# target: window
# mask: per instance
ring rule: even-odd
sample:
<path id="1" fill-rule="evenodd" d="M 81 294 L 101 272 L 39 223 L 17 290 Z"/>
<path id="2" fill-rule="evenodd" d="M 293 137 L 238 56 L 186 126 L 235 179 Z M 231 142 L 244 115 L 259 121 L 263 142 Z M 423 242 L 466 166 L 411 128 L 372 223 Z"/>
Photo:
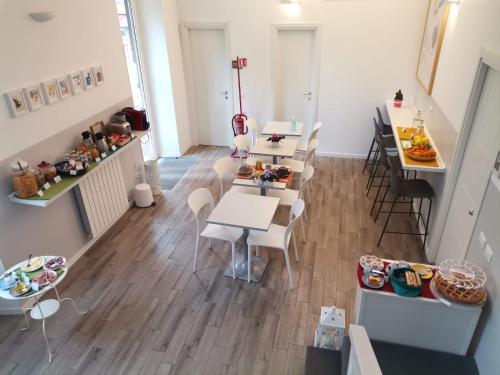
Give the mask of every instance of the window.
<path id="1" fill-rule="evenodd" d="M 141 68 L 137 45 L 131 8 L 129 0 L 116 0 L 117 10 L 125 53 L 127 65 L 134 105 L 137 108 L 146 108 L 144 90 L 141 72 Z"/>

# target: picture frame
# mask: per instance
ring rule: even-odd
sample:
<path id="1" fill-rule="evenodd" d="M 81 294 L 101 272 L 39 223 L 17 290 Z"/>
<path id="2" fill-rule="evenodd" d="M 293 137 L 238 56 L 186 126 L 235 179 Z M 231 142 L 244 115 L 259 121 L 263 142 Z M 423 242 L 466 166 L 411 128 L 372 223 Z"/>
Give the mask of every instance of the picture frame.
<path id="1" fill-rule="evenodd" d="M 25 96 L 26 102 L 28 105 L 29 111 L 33 112 L 39 110 L 42 106 L 43 105 L 42 100 L 42 96 L 41 91 L 39 85 L 32 85 L 23 89 Z"/>
<path id="2" fill-rule="evenodd" d="M 83 82 L 82 75 L 80 71 L 77 71 L 72 73 L 67 76 L 72 95 L 77 95 L 83 91 Z"/>
<path id="3" fill-rule="evenodd" d="M 45 104 L 50 105 L 60 100 L 57 84 L 56 80 L 54 79 L 52 80 L 46 81 L 41 83 L 42 92 L 44 96 L 45 102 Z"/>
<path id="4" fill-rule="evenodd" d="M 93 73 L 91 68 L 87 68 L 89 69 L 85 69 L 82 71 L 83 87 L 86 89 L 84 90 L 89 90 L 93 88 L 94 88 L 94 78 Z"/>
<path id="5" fill-rule="evenodd" d="M 445 32 L 449 10 L 449 2 L 441 0 L 431 0 L 429 5 L 419 59 L 416 76 L 418 81 L 428 95 L 432 94 L 433 87 L 442 44 Z"/>
<path id="6" fill-rule="evenodd" d="M 4 95 L 7 101 L 9 109 L 11 113 L 12 117 L 18 117 L 27 113 L 28 109 L 26 101 L 23 94 L 22 90 L 18 89 L 9 92 Z"/>
<path id="7" fill-rule="evenodd" d="M 61 100 L 65 100 L 71 96 L 71 91 L 68 79 L 65 75 L 55 79 L 57 85 L 59 96 Z"/>
<path id="8" fill-rule="evenodd" d="M 90 131 L 93 135 L 95 139 L 95 135 L 99 132 L 106 134 L 106 129 L 103 121 L 99 121 L 90 126 Z"/>
<path id="9" fill-rule="evenodd" d="M 100 64 L 92 67 L 92 71 L 93 73 L 95 86 L 99 86 L 103 84 L 104 84 L 104 79 L 103 70 Z"/>

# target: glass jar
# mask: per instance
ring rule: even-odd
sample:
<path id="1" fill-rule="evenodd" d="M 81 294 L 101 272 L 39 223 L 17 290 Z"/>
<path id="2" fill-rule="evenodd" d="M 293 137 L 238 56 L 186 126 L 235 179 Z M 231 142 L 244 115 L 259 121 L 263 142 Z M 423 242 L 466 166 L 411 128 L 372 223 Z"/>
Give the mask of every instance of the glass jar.
<path id="1" fill-rule="evenodd" d="M 35 177 L 37 182 L 38 187 L 40 188 L 44 185 L 46 181 L 44 176 L 40 171 L 38 168 L 31 168 L 31 171 Z"/>
<path id="2" fill-rule="evenodd" d="M 38 191 L 37 179 L 33 172 L 29 167 L 28 163 L 22 160 L 18 160 L 10 164 L 11 170 L 11 178 L 15 193 L 18 198 L 24 199 L 29 198 L 36 195 Z"/>
<path id="3" fill-rule="evenodd" d="M 57 175 L 57 171 L 54 165 L 45 161 L 42 161 L 38 166 L 38 168 L 40 172 L 44 177 L 46 181 L 52 181 Z"/>
<path id="4" fill-rule="evenodd" d="M 109 153 L 109 149 L 104 136 L 101 132 L 97 132 L 96 135 L 97 142 L 96 143 L 100 154 L 105 153 Z"/>

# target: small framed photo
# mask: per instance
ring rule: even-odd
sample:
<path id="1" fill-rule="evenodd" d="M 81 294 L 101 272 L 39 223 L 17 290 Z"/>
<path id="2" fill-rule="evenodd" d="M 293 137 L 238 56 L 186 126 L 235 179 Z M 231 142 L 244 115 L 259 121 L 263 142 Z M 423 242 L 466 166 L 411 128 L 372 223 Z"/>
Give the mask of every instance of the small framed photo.
<path id="1" fill-rule="evenodd" d="M 42 106 L 42 102 L 41 93 L 40 89 L 38 85 L 35 85 L 24 88 L 24 91 L 29 110 L 34 111 L 39 110 Z"/>
<path id="2" fill-rule="evenodd" d="M 63 76 L 61 77 L 60 77 L 55 80 L 56 82 L 59 95 L 60 99 L 62 100 L 66 99 L 71 96 L 71 93 L 69 83 L 67 77 Z"/>
<path id="3" fill-rule="evenodd" d="M 57 84 L 56 80 L 51 80 L 43 82 L 42 82 L 41 86 L 43 94 L 45 99 L 45 103 L 48 105 L 52 104 L 60 100 L 59 98 Z"/>
<path id="4" fill-rule="evenodd" d="M 91 68 L 89 68 L 82 71 L 83 81 L 83 85 L 86 91 L 94 87 L 94 80 L 93 73 Z"/>
<path id="5" fill-rule="evenodd" d="M 103 121 L 99 121 L 89 127 L 91 132 L 94 136 L 98 133 L 100 132 L 105 135 L 106 134 L 106 130 Z"/>
<path id="6" fill-rule="evenodd" d="M 93 73 L 95 86 L 99 86 L 103 84 L 104 83 L 104 79 L 102 67 L 99 65 L 97 65 L 92 67 L 92 71 Z"/>
<path id="7" fill-rule="evenodd" d="M 5 94 L 6 99 L 8 103 L 9 108 L 13 117 L 18 117 L 28 112 L 28 108 L 25 99 L 23 95 L 22 90 L 15 90 Z"/>
<path id="8" fill-rule="evenodd" d="M 82 76 L 80 71 L 78 71 L 68 75 L 68 79 L 72 95 L 76 95 L 82 92 L 83 90 L 83 83 Z"/>

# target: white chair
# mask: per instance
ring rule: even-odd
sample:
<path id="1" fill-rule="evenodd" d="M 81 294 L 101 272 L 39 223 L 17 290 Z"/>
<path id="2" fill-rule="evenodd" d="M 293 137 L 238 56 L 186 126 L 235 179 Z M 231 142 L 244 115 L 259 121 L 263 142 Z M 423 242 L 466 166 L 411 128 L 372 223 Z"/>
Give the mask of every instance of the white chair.
<path id="1" fill-rule="evenodd" d="M 251 230 L 247 239 L 248 247 L 248 282 L 250 282 L 251 248 L 261 246 L 280 249 L 283 250 L 287 267 L 290 286 L 290 289 L 293 289 L 293 282 L 288 251 L 290 240 L 292 237 L 295 253 L 295 258 L 298 263 L 299 260 L 295 236 L 293 231 L 295 226 L 302 215 L 305 205 L 303 200 L 298 199 L 292 204 L 289 216 L 289 222 L 288 226 L 281 226 L 276 224 L 272 224 L 267 232 Z"/>
<path id="2" fill-rule="evenodd" d="M 319 140 L 317 139 L 312 139 L 309 143 L 309 148 L 305 156 L 304 160 L 292 159 L 282 159 L 281 164 L 290 166 L 295 173 L 302 173 L 305 167 L 311 163 L 314 157 L 317 148 L 319 144 Z"/>
<path id="3" fill-rule="evenodd" d="M 256 142 L 261 133 L 261 128 L 257 122 L 254 118 L 248 118 L 245 123 L 248 129 L 248 133 L 250 134 L 251 142 L 253 146 Z"/>
<path id="4" fill-rule="evenodd" d="M 207 203 L 210 207 L 210 211 L 214 210 L 215 205 L 213 197 L 209 190 L 205 188 L 199 188 L 192 192 L 188 198 L 188 204 L 195 216 L 196 226 L 196 240 L 193 265 L 193 272 L 196 272 L 196 261 L 200 237 L 204 237 L 209 239 L 209 249 L 211 246 L 211 239 L 217 239 L 231 242 L 232 248 L 232 261 L 233 279 L 235 279 L 235 247 L 236 243 L 241 237 L 243 233 L 242 229 L 208 223 L 201 233 L 200 232 L 199 212 Z"/>
<path id="5" fill-rule="evenodd" d="M 224 157 L 217 160 L 214 164 L 214 169 L 219 179 L 220 189 L 220 193 L 219 200 L 221 199 L 224 193 L 224 177 L 231 173 L 231 174 L 234 179 L 234 174 L 237 168 L 237 165 L 231 157 Z"/>
<path id="6" fill-rule="evenodd" d="M 299 153 L 304 153 L 308 152 L 309 144 L 313 139 L 317 139 L 319 131 L 322 125 L 322 123 L 321 122 L 317 122 L 313 127 L 313 128 L 310 135 L 309 136 L 307 141 L 303 140 L 299 141 L 299 143 L 296 152 Z"/>
<path id="7" fill-rule="evenodd" d="M 234 139 L 234 143 L 238 151 L 238 155 L 240 158 L 240 165 L 243 164 L 243 158 L 246 154 L 247 156 L 245 163 L 251 165 L 255 165 L 256 160 L 260 160 L 264 163 L 272 163 L 272 157 L 264 156 L 259 155 L 258 157 L 249 156 L 248 153 L 250 150 L 251 146 L 248 141 L 248 138 L 244 135 L 237 135 Z"/>

